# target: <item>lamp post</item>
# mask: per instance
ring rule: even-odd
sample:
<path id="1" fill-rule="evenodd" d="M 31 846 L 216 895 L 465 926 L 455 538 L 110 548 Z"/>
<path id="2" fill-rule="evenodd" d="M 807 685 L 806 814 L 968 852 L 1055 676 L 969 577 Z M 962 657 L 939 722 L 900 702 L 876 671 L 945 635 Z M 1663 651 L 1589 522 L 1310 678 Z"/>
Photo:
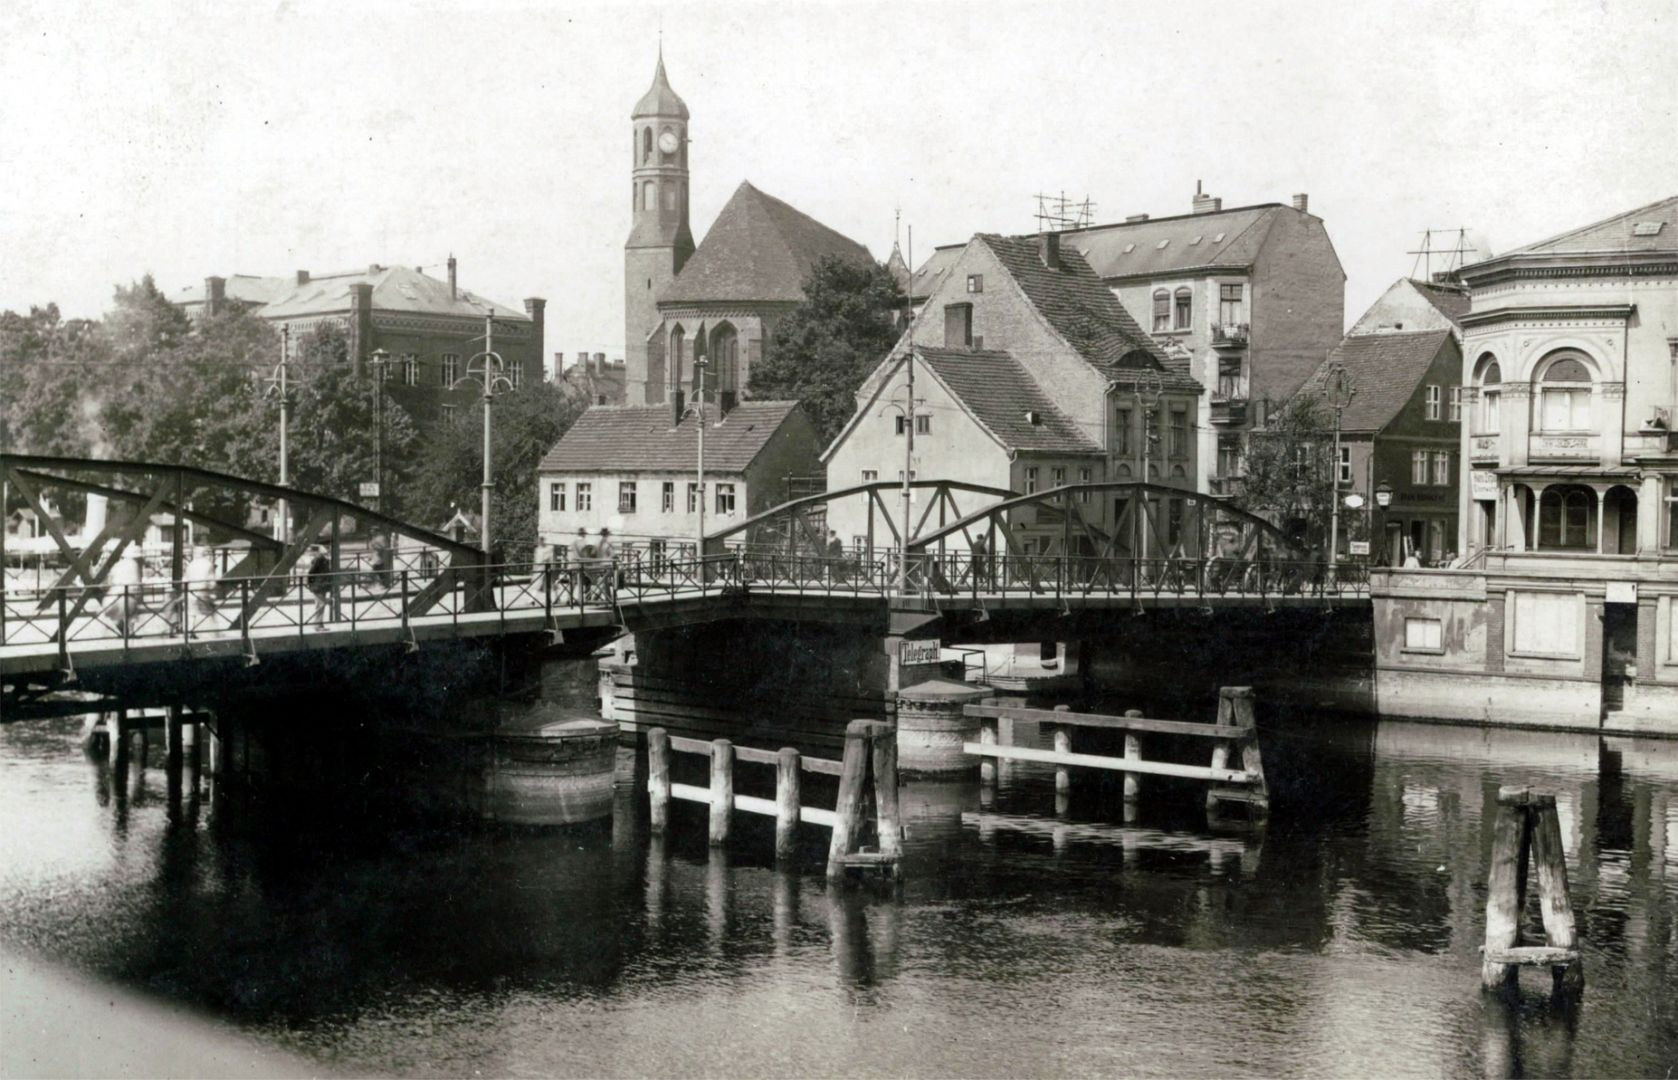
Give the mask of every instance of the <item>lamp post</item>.
<path id="1" fill-rule="evenodd" d="M 290 348 L 290 324 L 281 324 L 281 353 L 278 364 L 270 380 L 269 391 L 277 396 L 280 416 L 279 433 L 279 483 L 282 488 L 289 485 L 288 427 L 289 423 L 289 396 L 288 367 Z M 282 498 L 277 502 L 273 533 L 276 539 L 286 541 L 289 537 L 287 500 Z"/>
<path id="2" fill-rule="evenodd" d="M 1381 512 L 1379 521 L 1380 527 L 1382 561 L 1387 565 L 1391 565 L 1391 554 L 1386 548 L 1386 511 L 1393 499 L 1393 487 L 1383 479 L 1377 486 L 1374 493 L 1375 501 Z"/>
<path id="3" fill-rule="evenodd" d="M 1338 562 L 1338 526 L 1340 506 L 1339 488 L 1340 436 L 1342 414 L 1357 391 L 1343 365 L 1336 363 L 1329 368 L 1326 380 L 1325 399 L 1334 413 L 1334 431 L 1330 473 L 1332 494 L 1330 542 L 1328 556 L 1329 571 L 1332 579 Z"/>
<path id="4" fill-rule="evenodd" d="M 914 355 L 911 343 L 904 358 L 906 377 L 903 402 L 887 401 L 886 408 L 897 410 L 903 425 L 906 443 L 904 467 L 901 479 L 901 494 L 903 510 L 903 526 L 898 530 L 896 587 L 899 598 L 908 596 L 908 547 L 910 522 L 912 518 L 912 496 L 915 412 L 918 403 L 914 395 Z"/>
<path id="5" fill-rule="evenodd" d="M 373 351 L 370 359 L 374 375 L 376 407 L 375 482 L 374 493 L 374 510 L 382 513 L 384 413 L 383 402 L 384 398 L 383 387 L 386 368 L 390 355 L 386 349 L 379 348 Z"/>
<path id="6" fill-rule="evenodd" d="M 482 388 L 483 417 L 483 466 L 481 488 L 481 522 L 480 533 L 481 547 L 487 560 L 491 550 L 490 504 L 494 485 L 492 459 L 492 406 L 495 395 L 500 392 L 513 389 L 513 383 L 504 373 L 504 359 L 493 349 L 493 310 L 485 310 L 485 349 L 473 355 L 468 361 L 466 374 L 451 384 L 451 389 L 467 382 L 475 383 Z"/>
<path id="7" fill-rule="evenodd" d="M 705 379 L 709 364 L 708 356 L 696 355 L 693 362 L 695 382 L 693 394 L 693 404 L 684 411 L 683 415 L 695 415 L 698 424 L 697 443 L 697 488 L 695 500 L 697 511 L 696 553 L 696 567 L 703 566 L 705 533 L 704 445 L 706 423 L 704 411 L 704 399 L 706 394 Z"/>
<path id="8" fill-rule="evenodd" d="M 1147 489 L 1150 477 L 1151 450 L 1154 439 L 1152 416 L 1163 393 L 1163 382 L 1157 369 L 1147 368 L 1137 376 L 1134 389 L 1141 421 L 1141 441 L 1142 445 L 1141 480 L 1143 486 L 1139 491 L 1137 504 L 1133 519 L 1133 526 L 1137 534 L 1135 548 L 1137 559 L 1148 558 L 1148 530 L 1143 524 L 1150 526 Z"/>

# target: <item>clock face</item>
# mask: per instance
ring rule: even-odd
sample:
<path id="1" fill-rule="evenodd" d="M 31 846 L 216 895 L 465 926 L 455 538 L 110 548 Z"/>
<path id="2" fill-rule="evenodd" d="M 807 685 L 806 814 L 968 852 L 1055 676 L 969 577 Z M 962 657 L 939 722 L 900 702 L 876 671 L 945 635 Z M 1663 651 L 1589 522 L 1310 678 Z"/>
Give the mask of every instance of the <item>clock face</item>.
<path id="1" fill-rule="evenodd" d="M 674 154 L 678 147 L 678 141 L 674 133 L 670 131 L 664 131 L 660 136 L 658 142 L 659 147 L 662 152 L 668 154 Z"/>

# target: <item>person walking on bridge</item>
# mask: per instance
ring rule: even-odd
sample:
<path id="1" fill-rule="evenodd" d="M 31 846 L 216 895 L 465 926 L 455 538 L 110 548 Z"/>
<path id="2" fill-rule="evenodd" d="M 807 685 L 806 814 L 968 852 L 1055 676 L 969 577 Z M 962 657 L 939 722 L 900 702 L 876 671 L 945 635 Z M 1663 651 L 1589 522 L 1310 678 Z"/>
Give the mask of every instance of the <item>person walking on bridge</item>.
<path id="1" fill-rule="evenodd" d="M 324 629 L 328 603 L 331 595 L 332 568 L 324 549 L 316 543 L 309 548 L 310 561 L 306 571 L 305 582 L 308 591 L 314 596 L 315 602 L 305 622 Z"/>

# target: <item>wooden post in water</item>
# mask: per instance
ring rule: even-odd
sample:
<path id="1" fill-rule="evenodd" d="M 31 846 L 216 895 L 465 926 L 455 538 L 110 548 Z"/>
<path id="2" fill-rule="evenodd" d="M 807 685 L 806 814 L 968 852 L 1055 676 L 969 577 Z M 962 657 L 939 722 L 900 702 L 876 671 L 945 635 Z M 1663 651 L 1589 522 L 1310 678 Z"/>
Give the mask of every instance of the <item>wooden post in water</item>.
<path id="1" fill-rule="evenodd" d="M 980 734 L 980 743 L 985 746 L 995 746 L 998 741 L 998 720 L 994 717 L 983 717 L 981 721 Z M 995 784 L 997 777 L 997 769 L 996 758 L 989 756 L 982 756 L 980 764 L 980 776 L 982 784 Z"/>
<path id="2" fill-rule="evenodd" d="M 1529 789 L 1508 787 L 1499 790 L 1487 889 L 1486 937 L 1483 949 L 1482 984 L 1487 990 L 1515 986 L 1520 966 L 1550 966 L 1555 994 L 1578 994 L 1584 983 L 1554 795 L 1533 793 Z M 1537 864 L 1540 910 L 1546 938 L 1545 946 L 1523 946 L 1520 939 L 1529 853 Z"/>
<path id="3" fill-rule="evenodd" d="M 899 805 L 898 776 L 898 745 L 895 723 L 875 722 L 872 728 L 872 757 L 875 791 L 876 819 L 879 848 L 882 855 L 895 859 L 902 855 L 902 829 Z"/>
<path id="4" fill-rule="evenodd" d="M 1512 949 L 1518 945 L 1520 937 L 1519 925 L 1525 897 L 1523 887 L 1525 855 L 1523 840 L 1526 826 L 1524 802 L 1506 801 L 1500 791 L 1496 812 L 1490 864 L 1487 880 L 1486 926 L 1482 972 L 1482 986 L 1487 989 L 1495 989 L 1513 983 L 1518 975 L 1518 965 L 1495 961 L 1491 957 L 1492 951 Z"/>
<path id="5" fill-rule="evenodd" d="M 778 859 L 791 859 L 797 854 L 797 828 L 800 819 L 801 803 L 801 756 L 798 750 L 791 748 L 782 748 L 777 755 L 776 809 L 776 855 Z"/>
<path id="6" fill-rule="evenodd" d="M 649 778 L 648 787 L 650 798 L 650 827 L 655 835 L 663 833 L 667 825 L 671 790 L 670 766 L 671 762 L 671 750 L 667 731 L 661 727 L 650 729 L 647 734 Z"/>
<path id="7" fill-rule="evenodd" d="M 1576 926 L 1569 890 L 1558 813 L 1553 795 L 1539 795 L 1529 813 L 1529 826 L 1533 832 L 1531 848 L 1537 869 L 1541 917 L 1549 947 L 1567 950 L 1577 950 Z M 1583 963 L 1576 959 L 1571 964 L 1552 968 L 1555 992 L 1576 994 L 1584 988 Z"/>
<path id="8" fill-rule="evenodd" d="M 718 738 L 711 743 L 709 841 L 713 846 L 726 844 L 729 837 L 734 798 L 733 774 L 734 754 L 730 740 Z"/>
<path id="9" fill-rule="evenodd" d="M 1058 755 L 1069 755 L 1072 751 L 1072 739 L 1071 726 L 1064 724 L 1055 724 L 1052 731 L 1054 752 Z M 1066 795 L 1070 790 L 1070 768 L 1064 764 L 1058 764 L 1055 773 L 1055 789 L 1057 796 Z M 1054 712 L 1070 712 L 1070 705 L 1054 705 Z"/>
<path id="10" fill-rule="evenodd" d="M 1135 772 L 1124 772 L 1123 777 L 1123 798 L 1126 803 L 1133 804 L 1139 801 L 1141 786 L 1141 775 Z M 1124 735 L 1124 755 L 1125 759 L 1141 760 L 1141 738 L 1136 733 L 1127 731 Z M 1125 716 L 1132 719 L 1141 718 L 1143 714 L 1139 709 L 1126 710 Z"/>
<path id="11" fill-rule="evenodd" d="M 182 743 L 183 735 L 182 708 L 179 704 L 171 704 L 166 709 L 165 729 L 166 747 L 165 770 L 167 801 L 171 811 L 178 811 L 182 797 L 183 747 Z"/>
<path id="12" fill-rule="evenodd" d="M 861 803 L 868 765 L 870 720 L 852 720 L 847 727 L 838 794 L 826 873 L 830 880 L 840 878 L 844 872 L 844 858 L 854 851 L 861 823 Z"/>

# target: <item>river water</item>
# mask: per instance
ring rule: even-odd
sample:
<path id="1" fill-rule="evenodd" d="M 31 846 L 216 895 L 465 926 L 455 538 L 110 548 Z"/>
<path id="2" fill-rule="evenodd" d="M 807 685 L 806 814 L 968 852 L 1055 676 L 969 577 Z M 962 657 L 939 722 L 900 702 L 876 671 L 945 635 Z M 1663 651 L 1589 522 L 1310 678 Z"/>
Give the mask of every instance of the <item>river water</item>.
<path id="1" fill-rule="evenodd" d="M 313 1070 L 361 1074 L 565 1076 L 1191 1076 L 1670 1076 L 1678 1061 L 1678 743 L 1286 716 L 1263 716 L 1266 762 L 1277 806 L 1261 831 L 1210 832 L 1196 800 L 1148 788 L 1137 821 L 1124 824 L 1113 787 L 1080 774 L 1063 817 L 1045 771 L 1017 768 L 991 793 L 974 784 L 908 784 L 905 879 L 898 892 L 827 889 L 816 835 L 796 871 L 775 870 L 767 831 L 743 828 L 728 853 L 706 850 L 702 808 L 677 805 L 667 839 L 653 839 L 626 766 L 611 823 L 545 832 L 421 824 L 355 803 L 270 804 L 238 829 L 216 828 L 206 807 L 171 822 L 156 745 L 147 767 L 114 791 L 107 767 L 80 755 L 74 721 L 16 724 L 0 729 L 0 946 L 178 1006 Z M 1578 1008 L 1552 1009 L 1542 973 L 1528 972 L 1517 1000 L 1482 997 L 1478 984 L 1490 815 L 1498 785 L 1516 782 L 1556 793 L 1589 984 Z"/>

